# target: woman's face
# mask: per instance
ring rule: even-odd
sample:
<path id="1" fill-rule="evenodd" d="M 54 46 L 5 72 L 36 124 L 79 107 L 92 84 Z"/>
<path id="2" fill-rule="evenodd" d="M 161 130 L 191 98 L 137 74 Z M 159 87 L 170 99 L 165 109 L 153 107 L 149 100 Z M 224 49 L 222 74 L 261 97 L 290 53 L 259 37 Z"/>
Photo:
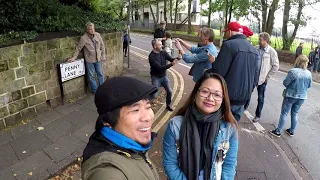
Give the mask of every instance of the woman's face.
<path id="1" fill-rule="evenodd" d="M 220 80 L 213 78 L 209 78 L 203 82 L 198 90 L 196 95 L 195 98 L 195 102 L 198 109 L 201 113 L 207 115 L 217 111 L 221 106 L 224 97 L 222 85 L 220 81 Z"/>

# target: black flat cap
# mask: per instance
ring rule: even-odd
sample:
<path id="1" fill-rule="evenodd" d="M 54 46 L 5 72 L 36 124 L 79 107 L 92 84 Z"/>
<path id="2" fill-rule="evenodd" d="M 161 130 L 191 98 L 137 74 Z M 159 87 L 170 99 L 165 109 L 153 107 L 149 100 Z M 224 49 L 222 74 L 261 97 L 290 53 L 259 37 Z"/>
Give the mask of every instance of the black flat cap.
<path id="1" fill-rule="evenodd" d="M 114 109 L 123 107 L 124 106 L 130 105 L 143 99 L 149 99 L 153 94 L 157 92 L 157 88 L 152 85 L 130 77 L 118 76 L 119 77 L 114 77 L 106 80 L 102 85 L 100 85 L 95 94 L 95 104 L 97 108 L 99 115 L 105 114 L 107 112 L 113 111 Z"/>

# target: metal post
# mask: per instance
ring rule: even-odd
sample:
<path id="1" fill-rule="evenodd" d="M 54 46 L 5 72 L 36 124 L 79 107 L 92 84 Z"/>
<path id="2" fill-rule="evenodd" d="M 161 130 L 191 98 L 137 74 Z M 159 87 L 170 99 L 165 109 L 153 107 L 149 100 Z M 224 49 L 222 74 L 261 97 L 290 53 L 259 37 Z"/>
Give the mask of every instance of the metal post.
<path id="1" fill-rule="evenodd" d="M 127 34 L 129 42 L 128 43 L 128 68 L 130 68 L 130 16 L 131 12 L 130 14 L 131 10 L 131 0 L 128 0 L 129 4 L 128 3 L 127 14 Z"/>

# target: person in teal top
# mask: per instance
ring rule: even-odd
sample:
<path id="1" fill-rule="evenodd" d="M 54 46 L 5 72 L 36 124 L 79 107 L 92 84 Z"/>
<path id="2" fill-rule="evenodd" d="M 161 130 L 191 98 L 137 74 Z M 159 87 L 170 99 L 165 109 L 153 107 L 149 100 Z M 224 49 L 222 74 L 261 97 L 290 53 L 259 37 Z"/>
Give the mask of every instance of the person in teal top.
<path id="1" fill-rule="evenodd" d="M 198 36 L 202 45 L 204 46 L 200 47 L 192 46 L 190 45 L 186 42 L 178 38 L 176 40 L 175 44 L 181 55 L 182 53 L 182 59 L 187 63 L 193 63 L 194 65 L 192 73 L 194 82 L 197 82 L 202 76 L 207 69 L 211 69 L 212 68 L 212 64 L 209 60 L 208 54 L 212 54 L 216 58 L 218 53 L 216 48 L 213 43 L 214 37 L 214 33 L 212 29 L 203 27 L 199 32 Z M 183 50 L 182 46 L 188 50 L 193 54 L 188 54 Z"/>

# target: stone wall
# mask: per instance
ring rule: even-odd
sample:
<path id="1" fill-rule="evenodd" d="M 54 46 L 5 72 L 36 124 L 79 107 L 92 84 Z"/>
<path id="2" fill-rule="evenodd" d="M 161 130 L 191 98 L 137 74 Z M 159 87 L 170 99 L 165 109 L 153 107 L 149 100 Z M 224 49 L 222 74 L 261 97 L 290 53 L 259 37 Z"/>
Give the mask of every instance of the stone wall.
<path id="1" fill-rule="evenodd" d="M 18 123 L 25 119 L 44 112 L 51 108 L 58 106 L 62 103 L 56 65 L 60 63 L 64 62 L 74 54 L 75 47 L 80 37 L 69 37 L 24 44 L 0 49 L 0 130 Z M 123 70 L 122 33 L 115 33 L 101 34 L 106 46 L 107 61 L 103 62 L 103 69 L 105 78 L 120 75 Z M 63 83 L 65 100 L 71 100 L 86 94 L 85 83 L 85 76 L 80 77 Z"/>

